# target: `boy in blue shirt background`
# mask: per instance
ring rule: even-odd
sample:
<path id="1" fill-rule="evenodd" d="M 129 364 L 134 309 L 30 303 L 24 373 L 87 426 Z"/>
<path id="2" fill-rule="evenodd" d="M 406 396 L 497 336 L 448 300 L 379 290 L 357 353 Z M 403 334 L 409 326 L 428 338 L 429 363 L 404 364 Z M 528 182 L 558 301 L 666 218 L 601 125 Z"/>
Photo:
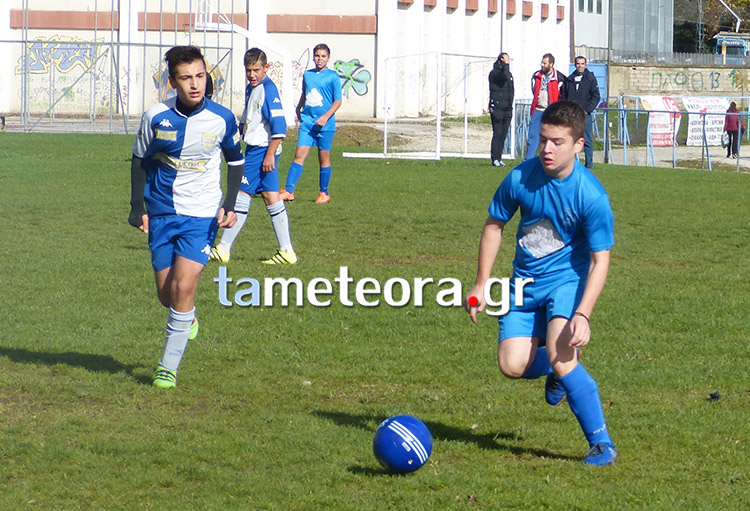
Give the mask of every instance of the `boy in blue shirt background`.
<path id="1" fill-rule="evenodd" d="M 313 54 L 315 69 L 306 71 L 303 76 L 302 93 L 296 109 L 297 117 L 300 122 L 298 143 L 293 162 L 290 166 L 285 187 L 280 193 L 282 199 L 290 202 L 295 200 L 294 192 L 298 181 L 302 174 L 305 160 L 312 146 L 317 146 L 320 169 L 319 182 L 320 192 L 315 202 L 319 204 L 331 202 L 328 188 L 332 171 L 330 155 L 336 128 L 335 113 L 342 104 L 342 89 L 339 74 L 326 67 L 330 57 L 330 48 L 325 44 L 319 44 L 314 47 Z"/>

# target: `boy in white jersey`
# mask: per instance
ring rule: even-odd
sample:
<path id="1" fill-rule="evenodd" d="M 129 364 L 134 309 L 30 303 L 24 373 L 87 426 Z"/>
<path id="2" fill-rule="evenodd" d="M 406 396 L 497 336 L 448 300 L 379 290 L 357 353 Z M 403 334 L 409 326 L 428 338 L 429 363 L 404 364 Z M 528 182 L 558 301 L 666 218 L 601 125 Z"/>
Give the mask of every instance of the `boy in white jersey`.
<path id="1" fill-rule="evenodd" d="M 575 102 L 559 101 L 547 107 L 541 117 L 539 157 L 527 160 L 512 170 L 503 181 L 492 200 L 480 243 L 476 283 L 466 298 L 465 307 L 474 322 L 485 306 L 485 288 L 503 237 L 505 224 L 519 211 L 521 216 L 516 237 L 513 283 L 523 278 L 527 283 L 518 291 L 511 285 L 510 312 L 499 318 L 498 361 L 501 372 L 507 377 L 533 379 L 546 376 L 545 397 L 549 405 L 556 405 L 566 398 L 591 447 L 583 462 L 589 465 L 609 465 L 617 459 L 617 452 L 608 433 L 596 382 L 579 362 L 579 350 L 590 341 L 589 318 L 607 279 L 611 248 L 614 243 L 614 220 L 607 193 L 596 177 L 576 160 L 576 154 L 583 148 L 587 114 Z M 520 306 L 516 304 L 515 292 L 522 293 Z"/>
<path id="2" fill-rule="evenodd" d="M 298 260 L 291 241 L 288 216 L 284 203 L 279 197 L 278 160 L 281 153 L 281 143 L 286 134 L 286 122 L 278 90 L 275 84 L 266 74 L 268 67 L 266 54 L 258 48 L 252 48 L 245 53 L 244 62 L 248 81 L 245 106 L 240 122 L 240 130 L 243 134 L 246 147 L 244 174 L 236 205 L 237 221 L 234 226 L 225 230 L 220 241 L 211 251 L 210 259 L 221 262 L 229 261 L 232 246 L 243 227 L 248 215 L 253 195 L 260 193 L 264 200 L 279 246 L 277 252 L 269 259 L 262 261 L 263 264 L 295 264 Z"/>
<path id="3" fill-rule="evenodd" d="M 295 201 L 294 191 L 297 183 L 302 174 L 305 160 L 312 146 L 317 146 L 320 169 L 319 180 L 319 195 L 315 202 L 321 204 L 330 202 L 329 185 L 332 170 L 330 155 L 336 128 L 335 114 L 342 103 L 342 94 L 341 81 L 338 73 L 326 67 L 330 57 L 330 48 L 322 43 L 315 46 L 313 50 L 314 69 L 306 71 L 303 76 L 303 90 L 296 109 L 297 116 L 300 121 L 298 143 L 293 162 L 290 166 L 285 186 L 279 194 L 284 201 Z"/>
<path id="4" fill-rule="evenodd" d="M 219 227 L 231 227 L 236 221 L 234 206 L 242 175 L 243 161 L 236 119 L 229 110 L 205 98 L 206 68 L 200 49 L 192 46 L 175 46 L 164 55 L 169 71 L 169 80 L 177 95 L 148 109 L 143 115 L 133 149 L 131 168 L 131 209 L 128 223 L 148 234 L 158 297 L 163 306 L 169 308 L 164 352 L 155 374 L 154 385 L 162 389 L 176 386 L 176 373 L 188 341 L 198 335 L 198 325 L 195 315 L 194 298 L 199 278 L 207 261 L 212 242 Z M 221 205 L 222 192 L 220 186 L 222 152 L 228 164 L 227 193 Z"/>

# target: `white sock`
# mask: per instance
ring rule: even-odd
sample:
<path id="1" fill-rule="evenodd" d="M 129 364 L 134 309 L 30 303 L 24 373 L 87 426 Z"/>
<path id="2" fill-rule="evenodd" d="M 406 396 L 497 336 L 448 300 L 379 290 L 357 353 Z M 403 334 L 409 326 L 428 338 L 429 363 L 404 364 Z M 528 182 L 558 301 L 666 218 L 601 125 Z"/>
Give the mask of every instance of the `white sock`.
<path id="1" fill-rule="evenodd" d="M 292 245 L 289 224 L 288 216 L 283 200 L 276 203 L 266 206 L 266 208 L 271 218 L 272 225 L 279 245 L 279 250 L 285 252 L 294 253 L 294 249 Z"/>
<path id="2" fill-rule="evenodd" d="M 160 363 L 162 366 L 172 371 L 177 371 L 188 342 L 188 339 L 192 322 L 195 317 L 195 308 L 188 312 L 179 312 L 170 307 L 166 329 L 165 344 L 163 356 Z"/>
<path id="3" fill-rule="evenodd" d="M 239 192 L 236 201 L 235 212 L 237 216 L 237 220 L 233 227 L 224 230 L 220 241 L 218 245 L 219 249 L 226 254 L 231 254 L 231 247 L 242 229 L 248 216 L 251 204 L 252 197 L 244 192 Z"/>

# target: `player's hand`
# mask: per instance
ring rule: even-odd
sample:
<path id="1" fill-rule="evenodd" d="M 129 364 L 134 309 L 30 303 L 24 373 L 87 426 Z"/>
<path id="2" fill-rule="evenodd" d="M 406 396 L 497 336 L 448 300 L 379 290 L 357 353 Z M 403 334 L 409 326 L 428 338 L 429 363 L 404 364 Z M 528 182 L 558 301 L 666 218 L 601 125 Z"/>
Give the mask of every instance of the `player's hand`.
<path id="1" fill-rule="evenodd" d="M 323 127 L 325 126 L 329 119 L 328 117 L 322 116 L 318 118 L 315 124 L 318 126 Z"/>
<path id="2" fill-rule="evenodd" d="M 220 208 L 219 212 L 217 216 L 218 220 L 218 226 L 221 228 L 229 228 L 233 227 L 237 220 L 237 217 L 235 211 L 230 211 L 225 214 L 224 208 Z"/>
<path id="3" fill-rule="evenodd" d="M 484 291 L 483 286 L 477 286 L 475 285 L 467 295 L 464 301 L 464 308 L 469 314 L 473 323 L 477 323 L 476 317 L 478 313 L 483 311 L 486 305 L 484 298 Z"/>
<path id="4" fill-rule="evenodd" d="M 261 169 L 262 171 L 267 173 L 271 172 L 275 170 L 275 157 L 272 153 L 272 155 L 266 155 L 266 156 L 263 161 Z"/>
<path id="5" fill-rule="evenodd" d="M 590 328 L 589 321 L 583 316 L 576 314 L 570 320 L 568 326 L 570 330 L 570 337 L 569 346 L 576 348 L 580 348 L 588 344 L 590 340 Z"/>
<path id="6" fill-rule="evenodd" d="M 140 216 L 138 211 L 131 208 L 130 215 L 129 213 L 128 221 L 132 226 L 137 228 L 143 232 L 148 233 L 148 214 L 140 214 Z"/>

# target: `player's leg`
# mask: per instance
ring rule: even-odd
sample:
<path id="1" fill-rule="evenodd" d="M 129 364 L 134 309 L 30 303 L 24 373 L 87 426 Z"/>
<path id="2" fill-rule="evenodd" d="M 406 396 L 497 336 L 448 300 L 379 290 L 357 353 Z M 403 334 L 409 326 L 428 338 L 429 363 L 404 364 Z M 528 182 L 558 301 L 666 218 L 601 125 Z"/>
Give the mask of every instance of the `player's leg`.
<path id="1" fill-rule="evenodd" d="M 595 465 L 608 465 L 615 461 L 617 454 L 612 441 L 608 433 L 598 389 L 596 382 L 578 361 L 577 350 L 569 345 L 570 338 L 569 321 L 567 317 L 554 316 L 548 324 L 547 338 L 550 361 L 555 374 L 565 391 L 570 408 L 577 419 L 591 448 L 583 463 Z"/>
<path id="2" fill-rule="evenodd" d="M 176 381 L 176 373 L 189 338 L 195 318 L 194 298 L 199 278 L 208 259 L 208 249 L 217 229 L 216 218 L 199 218 L 174 216 L 155 224 L 154 236 L 162 240 L 167 239 L 171 241 L 167 243 L 152 242 L 152 263 L 154 267 L 157 287 L 160 297 L 168 295 L 169 313 L 166 327 L 164 351 L 154 379 L 154 385 L 163 388 L 175 387 Z M 172 247 L 172 260 L 168 262 L 165 256 L 167 244 Z"/>
<path id="3" fill-rule="evenodd" d="M 513 337 L 501 340 L 498 345 L 498 365 L 503 375 L 512 379 L 524 378 L 531 367 L 533 366 L 536 359 L 537 349 L 539 342 L 539 338 L 523 337 Z"/>
<path id="4" fill-rule="evenodd" d="M 235 209 L 237 220 L 231 228 L 224 229 L 220 241 L 211 251 L 210 260 L 225 263 L 230 260 L 232 246 L 245 225 L 250 209 L 253 195 L 259 192 L 261 185 L 262 173 L 261 169 L 263 160 L 265 156 L 266 148 L 261 146 L 247 146 L 245 156 L 244 172 L 236 202 Z"/>
<path id="5" fill-rule="evenodd" d="M 282 200 L 288 201 L 292 201 L 295 188 L 303 172 L 304 164 L 311 147 L 313 144 L 313 140 L 308 131 L 300 128 L 298 136 L 298 143 L 293 160 L 288 172 L 285 185 L 281 192 Z"/>
<path id="6" fill-rule="evenodd" d="M 329 186 L 332 172 L 331 157 L 331 152 L 335 131 L 325 131 L 319 133 L 315 140 L 318 147 L 319 170 L 319 194 L 316 200 L 316 204 L 326 203 L 330 202 Z"/>
<path id="7" fill-rule="evenodd" d="M 230 261 L 231 249 L 239 234 L 243 228 L 248 217 L 252 199 L 252 196 L 246 192 L 241 190 L 238 194 L 235 205 L 235 212 L 238 219 L 231 228 L 227 228 L 223 230 L 221 239 L 211 251 L 210 260 L 225 263 Z"/>
<path id="8" fill-rule="evenodd" d="M 271 172 L 266 172 L 262 173 L 261 182 L 261 194 L 265 203 L 279 247 L 277 252 L 270 258 L 262 262 L 265 264 L 295 264 L 297 259 L 291 239 L 288 214 L 284 202 L 280 196 L 279 190 L 278 169 Z M 278 154 L 276 157 L 276 168 L 278 168 Z"/>
<path id="9" fill-rule="evenodd" d="M 546 320 L 544 308 L 521 310 L 512 308 L 507 314 L 499 318 L 498 345 L 498 364 L 501 371 L 508 378 L 536 379 L 551 372 L 545 348 L 539 346 L 544 344 L 544 336 L 546 332 Z M 512 289 L 511 294 L 511 303 L 515 303 L 514 294 L 516 290 Z"/>

